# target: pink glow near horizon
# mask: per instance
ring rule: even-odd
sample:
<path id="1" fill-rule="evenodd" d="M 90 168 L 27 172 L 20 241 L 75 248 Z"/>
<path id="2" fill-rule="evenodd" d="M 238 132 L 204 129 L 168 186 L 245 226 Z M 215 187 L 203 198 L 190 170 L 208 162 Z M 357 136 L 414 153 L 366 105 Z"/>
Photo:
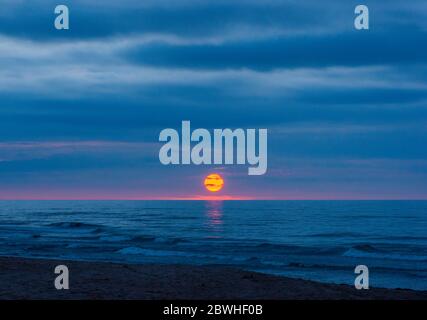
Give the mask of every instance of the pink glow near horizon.
<path id="1" fill-rule="evenodd" d="M 80 190 L 80 192 L 75 192 L 38 190 L 38 192 L 21 192 L 0 190 L 0 200 L 165 200 L 163 201 L 171 200 L 196 201 L 194 200 L 216 201 L 239 200 L 427 200 L 427 196 L 422 194 L 418 195 L 411 195 L 406 197 L 390 195 L 358 195 L 342 193 L 340 194 L 316 194 L 312 193 L 298 194 L 276 195 L 271 195 L 267 196 L 261 195 L 232 195 L 228 194 L 220 195 L 210 195 L 198 194 L 186 196 L 178 195 L 168 195 L 164 196 L 125 194 L 98 192 Z"/>

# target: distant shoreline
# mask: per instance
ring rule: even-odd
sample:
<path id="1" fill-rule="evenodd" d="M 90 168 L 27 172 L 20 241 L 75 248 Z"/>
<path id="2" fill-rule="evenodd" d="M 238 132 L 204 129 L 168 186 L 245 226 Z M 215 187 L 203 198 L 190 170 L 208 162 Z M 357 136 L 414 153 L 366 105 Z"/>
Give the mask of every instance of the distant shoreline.
<path id="1" fill-rule="evenodd" d="M 427 291 L 419 291 L 403 289 L 390 289 L 372 288 L 368 290 L 357 290 L 353 287 L 347 285 L 329 284 L 246 271 L 235 268 L 216 266 L 169 265 L 157 264 L 131 264 L 38 259 L 7 257 L 0 257 L 0 300 L 15 299 L 190 299 L 308 299 L 312 300 L 335 299 L 351 300 L 356 299 L 405 300 L 427 300 Z M 56 290 L 54 286 L 54 267 L 63 263 L 68 266 L 70 273 L 70 290 Z"/>

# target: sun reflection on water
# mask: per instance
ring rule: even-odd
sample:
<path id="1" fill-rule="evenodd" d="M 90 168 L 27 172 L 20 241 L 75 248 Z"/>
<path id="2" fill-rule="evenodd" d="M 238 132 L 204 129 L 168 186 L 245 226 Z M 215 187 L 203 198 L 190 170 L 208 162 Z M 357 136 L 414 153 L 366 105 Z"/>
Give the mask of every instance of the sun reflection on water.
<path id="1" fill-rule="evenodd" d="M 205 214 L 207 219 L 206 224 L 209 230 L 212 234 L 209 235 L 209 237 L 220 238 L 220 234 L 222 233 L 223 229 L 223 201 L 219 200 L 214 200 L 205 202 L 206 207 Z"/>

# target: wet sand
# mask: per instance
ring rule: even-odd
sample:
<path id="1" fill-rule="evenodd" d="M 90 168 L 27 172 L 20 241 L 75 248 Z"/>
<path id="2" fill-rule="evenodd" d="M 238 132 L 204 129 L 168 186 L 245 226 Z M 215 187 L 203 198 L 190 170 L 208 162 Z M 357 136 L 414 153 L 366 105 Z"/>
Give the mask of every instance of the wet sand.
<path id="1" fill-rule="evenodd" d="M 376 299 L 399 300 L 427 299 L 427 291 L 419 291 L 395 289 L 382 289 L 356 290 L 353 286 L 320 283 L 316 282 L 269 275 L 220 266 L 160 265 L 149 264 L 137 265 L 95 262 L 87 262 L 0 257 L 0 299 L 185 299 L 327 299 Z M 62 264 L 68 265 L 70 275 L 70 290 L 56 290 L 54 286 L 54 280 L 57 275 L 54 272 L 55 266 Z"/>

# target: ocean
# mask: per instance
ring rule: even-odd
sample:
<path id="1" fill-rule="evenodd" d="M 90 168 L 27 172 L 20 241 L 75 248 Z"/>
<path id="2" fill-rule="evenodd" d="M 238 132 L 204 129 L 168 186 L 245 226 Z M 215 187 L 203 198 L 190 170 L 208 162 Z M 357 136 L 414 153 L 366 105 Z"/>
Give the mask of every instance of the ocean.
<path id="1" fill-rule="evenodd" d="M 343 283 L 353 285 L 355 277 L 354 268 L 358 265 L 368 265 L 371 287 L 408 288 L 418 290 L 427 290 L 427 201 L 0 201 L 0 255 L 4 256 L 120 262 L 125 263 L 200 264 L 231 266 L 267 273 L 331 283 Z"/>

